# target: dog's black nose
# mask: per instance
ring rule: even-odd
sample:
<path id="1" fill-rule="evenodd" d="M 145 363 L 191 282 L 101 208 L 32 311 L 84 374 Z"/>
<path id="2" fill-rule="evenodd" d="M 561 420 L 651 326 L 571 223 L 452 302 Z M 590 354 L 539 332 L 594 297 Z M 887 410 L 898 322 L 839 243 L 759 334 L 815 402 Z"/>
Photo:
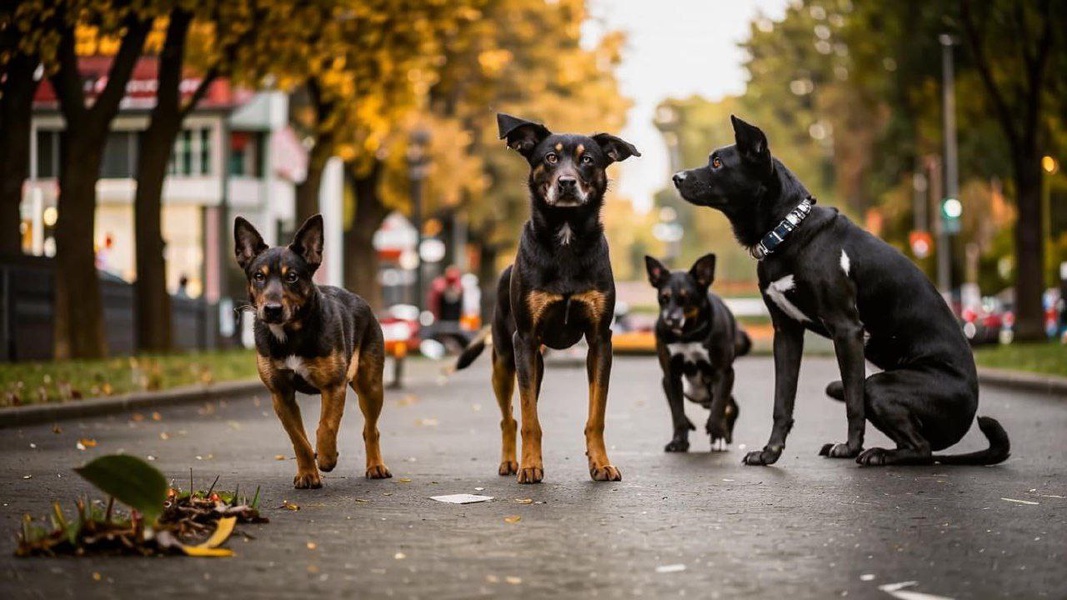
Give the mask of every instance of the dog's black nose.
<path id="1" fill-rule="evenodd" d="M 576 190 L 577 186 L 577 180 L 572 177 L 559 177 L 557 181 L 559 187 L 561 191 L 568 192 L 572 192 Z"/>
<path id="2" fill-rule="evenodd" d="M 680 187 L 686 176 L 686 174 L 683 170 L 682 172 L 675 173 L 672 179 L 676 187 Z"/>
<path id="3" fill-rule="evenodd" d="M 268 321 L 277 321 L 281 319 L 283 315 L 283 306 L 280 304 L 266 304 L 263 308 L 264 319 Z"/>

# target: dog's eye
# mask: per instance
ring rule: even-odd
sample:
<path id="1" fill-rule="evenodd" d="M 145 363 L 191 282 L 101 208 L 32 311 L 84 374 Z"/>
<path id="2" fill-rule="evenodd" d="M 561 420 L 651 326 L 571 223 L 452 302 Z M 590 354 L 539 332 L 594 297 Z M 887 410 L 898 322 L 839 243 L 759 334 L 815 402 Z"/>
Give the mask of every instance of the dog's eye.
<path id="1" fill-rule="evenodd" d="M 717 156 L 714 156 L 711 161 L 712 167 L 717 169 L 722 167 L 722 163 L 721 159 Z"/>
<path id="2" fill-rule="evenodd" d="M 594 161 L 592 157 L 588 155 L 583 155 L 581 159 L 581 164 L 586 165 L 592 165 Z"/>
<path id="3" fill-rule="evenodd" d="M 297 273 L 293 271 L 289 271 L 285 280 L 289 283 L 295 283 L 298 281 L 299 277 Z"/>
<path id="4" fill-rule="evenodd" d="M 258 282 L 262 282 L 265 280 L 266 276 L 261 272 L 256 272 L 253 276 L 254 281 Z"/>
<path id="5" fill-rule="evenodd" d="M 670 295 L 668 294 L 661 294 L 659 298 L 660 304 L 665 303 L 670 300 Z"/>
<path id="6" fill-rule="evenodd" d="M 558 156 L 554 153 L 548 153 L 545 157 L 545 161 L 549 164 L 556 164 L 558 161 Z"/>

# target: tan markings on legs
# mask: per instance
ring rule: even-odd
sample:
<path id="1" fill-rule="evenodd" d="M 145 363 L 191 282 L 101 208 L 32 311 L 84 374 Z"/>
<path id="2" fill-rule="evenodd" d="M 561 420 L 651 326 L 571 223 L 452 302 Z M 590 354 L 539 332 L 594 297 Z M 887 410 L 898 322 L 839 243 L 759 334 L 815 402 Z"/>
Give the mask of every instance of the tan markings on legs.
<path id="1" fill-rule="evenodd" d="M 556 302 L 561 301 L 563 297 L 561 295 L 549 292 L 537 291 L 530 291 L 526 299 L 527 307 L 531 317 L 531 322 L 536 326 L 540 321 L 541 317 L 548 306 Z"/>
<path id="2" fill-rule="evenodd" d="M 518 470 L 518 463 L 516 459 L 516 443 L 517 423 L 513 415 L 512 401 L 516 375 L 513 361 L 499 358 L 494 350 L 492 381 L 493 390 L 502 415 L 500 423 L 502 438 L 501 460 L 498 471 L 499 475 L 503 476 L 515 474 Z"/>
<path id="3" fill-rule="evenodd" d="M 537 404 L 543 370 L 543 362 L 537 341 L 519 339 L 517 335 L 514 349 L 520 394 L 522 451 L 518 479 L 518 483 L 537 483 L 541 481 L 544 474 L 541 443 L 542 432 L 537 413 Z"/>
<path id="4" fill-rule="evenodd" d="M 609 338 L 595 341 L 591 340 L 587 363 L 587 370 L 589 382 L 589 411 L 585 432 L 590 476 L 597 481 L 621 481 L 621 474 L 618 469 L 611 465 L 607 455 L 604 437 L 605 415 L 609 380 L 612 361 L 612 346 Z"/>
<path id="5" fill-rule="evenodd" d="M 298 472 L 294 479 L 294 487 L 300 489 L 321 487 L 321 480 L 315 464 L 314 454 L 305 432 L 299 408 L 295 400 L 295 393 L 291 391 L 284 393 L 272 391 L 272 398 L 274 409 L 290 439 L 293 445 L 296 456 Z"/>
<path id="6" fill-rule="evenodd" d="M 320 418 L 316 436 L 316 449 L 317 463 L 320 470 L 324 472 L 332 471 L 336 465 L 338 456 L 337 447 L 337 438 L 345 404 L 347 388 L 344 382 L 330 387 L 321 388 L 321 407 Z"/>
<path id="7" fill-rule="evenodd" d="M 360 349 L 356 348 L 351 357 L 348 364 L 348 368 L 346 374 L 346 382 L 351 383 L 356 380 L 360 365 Z"/>
<path id="8" fill-rule="evenodd" d="M 380 479 L 393 477 L 383 461 L 380 446 L 380 436 L 377 423 L 384 404 L 383 375 L 384 358 L 379 350 L 376 354 L 362 356 L 362 365 L 353 382 L 353 387 L 357 392 L 360 408 L 364 417 L 363 436 L 366 454 L 366 467 L 365 476 L 370 479 Z"/>

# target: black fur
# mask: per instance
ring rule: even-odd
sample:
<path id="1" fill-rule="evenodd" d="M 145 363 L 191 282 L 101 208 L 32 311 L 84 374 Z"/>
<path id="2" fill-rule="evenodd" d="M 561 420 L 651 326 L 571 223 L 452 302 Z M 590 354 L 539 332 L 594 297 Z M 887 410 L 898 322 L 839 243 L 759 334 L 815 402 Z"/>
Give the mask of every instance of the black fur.
<path id="1" fill-rule="evenodd" d="M 696 428 L 684 413 L 684 399 L 698 403 L 710 411 L 705 430 L 710 437 L 713 450 L 724 449 L 732 440 L 732 431 L 740 410 L 732 393 L 734 382 L 733 360 L 749 352 L 751 342 L 721 298 L 708 290 L 714 276 L 715 254 L 709 254 L 698 260 L 689 271 L 670 271 L 656 259 L 646 256 L 646 266 L 650 283 L 657 289 L 660 311 L 655 330 L 657 353 L 663 373 L 662 385 L 671 411 L 673 430 L 672 440 L 665 447 L 666 452 L 686 452 L 689 447 L 688 434 Z"/>
<path id="2" fill-rule="evenodd" d="M 836 458 L 854 458 L 864 465 L 949 463 L 994 464 L 1009 456 L 1009 440 L 997 421 L 984 417 L 978 424 L 990 441 L 990 449 L 969 455 L 937 456 L 932 453 L 957 443 L 970 428 L 978 407 L 978 385 L 973 355 L 951 311 L 932 284 L 915 265 L 892 247 L 855 225 L 833 208 L 816 207 L 778 249 L 758 264 L 759 285 L 775 326 L 774 347 L 776 386 L 773 430 L 766 448 L 745 456 L 745 464 L 773 464 L 780 456 L 791 425 L 805 328 L 833 340 L 842 376 L 842 392 L 848 419 L 847 443 L 824 445 L 821 454 Z M 732 116 L 736 144 L 712 151 L 708 165 L 675 174 L 674 181 L 683 198 L 694 204 L 715 208 L 726 214 L 741 245 L 752 248 L 810 193 L 780 161 L 772 157 L 763 131 Z M 866 419 L 895 442 L 896 449 L 862 449 Z M 864 358 L 884 371 L 866 378 Z"/>

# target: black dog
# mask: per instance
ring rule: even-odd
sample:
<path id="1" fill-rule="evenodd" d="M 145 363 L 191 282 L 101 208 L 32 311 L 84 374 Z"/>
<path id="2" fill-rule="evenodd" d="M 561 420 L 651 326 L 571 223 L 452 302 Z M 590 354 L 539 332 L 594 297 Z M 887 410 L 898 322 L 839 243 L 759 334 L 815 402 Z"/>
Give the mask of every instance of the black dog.
<path id="1" fill-rule="evenodd" d="M 381 456 L 377 423 L 383 404 L 384 343 L 381 328 L 368 304 L 361 298 L 341 288 L 316 285 L 311 278 L 323 259 L 323 219 L 317 214 L 304 223 L 289 246 L 269 248 L 254 227 L 245 219 L 237 216 L 234 230 L 236 260 L 247 275 L 249 299 L 255 312 L 254 330 L 259 374 L 272 396 L 274 408 L 292 442 L 296 455 L 298 472 L 294 480 L 295 488 L 318 488 L 322 486 L 319 471 L 332 471 L 338 459 L 336 440 L 349 384 L 356 391 L 365 420 L 363 434 L 366 450 L 366 478 L 392 477 Z M 296 391 L 309 394 L 321 394 L 321 413 L 314 452 L 309 443 L 295 396 Z"/>
<path id="2" fill-rule="evenodd" d="M 771 155 L 765 135 L 761 130 L 732 116 L 736 144 L 713 151 L 706 166 L 678 173 L 673 179 L 683 198 L 694 204 L 716 208 L 728 217 L 738 241 L 758 259 L 758 281 L 774 324 L 775 396 L 774 425 L 765 449 L 747 454 L 745 464 L 768 465 L 778 460 L 791 427 L 805 328 L 833 340 L 842 380 L 827 387 L 827 394 L 846 403 L 848 426 L 847 443 L 825 445 L 820 453 L 831 458 L 855 458 L 861 464 L 995 464 L 1009 457 L 1010 443 L 1001 425 L 990 417 L 978 417 L 978 426 L 990 441 L 989 449 L 964 455 L 933 455 L 957 442 L 968 432 L 978 407 L 978 385 L 973 355 L 949 307 L 921 271 L 903 255 L 832 209 L 813 206 L 815 201 L 795 176 Z M 895 442 L 897 449 L 863 448 L 866 419 Z M 864 357 L 883 371 L 866 378 Z"/>
<path id="3" fill-rule="evenodd" d="M 499 281 L 492 325 L 493 388 L 502 413 L 502 455 L 499 475 L 517 474 L 519 483 L 537 483 L 543 479 L 541 430 L 536 409 L 543 374 L 542 345 L 559 350 L 572 346 L 584 336 L 588 343 L 589 416 L 585 429 L 588 463 L 591 476 L 596 481 L 620 481 L 620 471 L 609 463 L 603 436 L 604 420 L 612 356 L 611 331 L 615 302 L 615 288 L 600 214 L 607 183 L 606 166 L 641 154 L 630 144 L 608 133 L 590 136 L 551 133 L 545 126 L 500 113 L 497 119 L 501 138 L 528 161 L 530 168 L 531 218 L 523 228 L 515 263 L 504 271 Z M 516 422 L 512 415 L 512 396 L 517 372 L 519 386 L 522 423 L 521 465 L 516 462 Z M 485 336 L 480 336 L 460 357 L 456 368 L 468 366 L 486 346 Z"/>
<path id="4" fill-rule="evenodd" d="M 696 428 L 684 413 L 684 398 L 711 410 L 704 430 L 710 435 L 713 450 L 726 450 L 726 445 L 732 442 L 732 432 L 740 410 L 732 394 L 735 377 L 733 365 L 735 358 L 747 354 L 751 347 L 751 341 L 745 332 L 739 328 L 731 311 L 717 295 L 708 291 L 714 277 L 716 256 L 708 254 L 696 261 L 689 271 L 670 272 L 661 262 L 649 256 L 645 257 L 649 281 L 657 290 L 660 312 L 655 329 L 657 353 L 663 373 L 662 383 L 672 415 L 673 437 L 664 450 L 668 452 L 686 452 L 689 447 L 688 434 Z"/>

